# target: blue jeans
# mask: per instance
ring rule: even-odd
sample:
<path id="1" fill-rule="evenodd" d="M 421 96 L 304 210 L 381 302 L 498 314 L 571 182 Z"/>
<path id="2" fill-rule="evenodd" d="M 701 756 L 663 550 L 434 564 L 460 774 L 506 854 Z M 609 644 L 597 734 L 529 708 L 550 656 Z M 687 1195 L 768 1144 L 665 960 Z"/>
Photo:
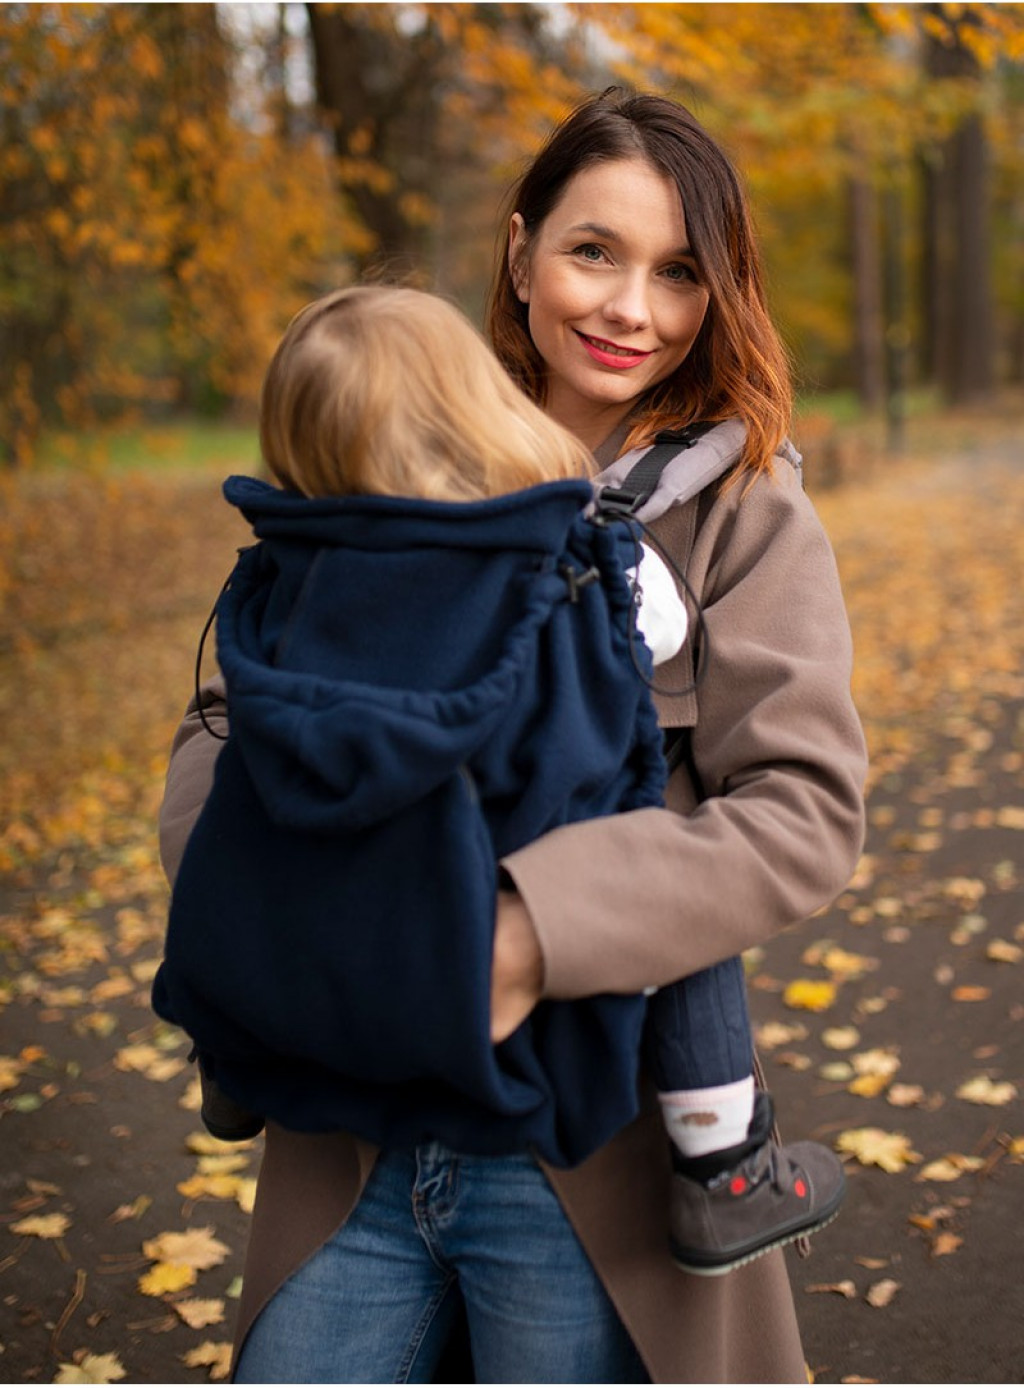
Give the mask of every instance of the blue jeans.
<path id="1" fill-rule="evenodd" d="M 642 1383 L 650 1381 L 633 1345 L 540 1168 L 530 1156 L 482 1157 L 458 1155 L 437 1144 L 381 1154 L 359 1203 L 342 1229 L 288 1280 L 257 1319 L 239 1361 L 237 1383 L 430 1382 L 449 1332 L 464 1303 L 476 1380 L 485 1383 Z"/>

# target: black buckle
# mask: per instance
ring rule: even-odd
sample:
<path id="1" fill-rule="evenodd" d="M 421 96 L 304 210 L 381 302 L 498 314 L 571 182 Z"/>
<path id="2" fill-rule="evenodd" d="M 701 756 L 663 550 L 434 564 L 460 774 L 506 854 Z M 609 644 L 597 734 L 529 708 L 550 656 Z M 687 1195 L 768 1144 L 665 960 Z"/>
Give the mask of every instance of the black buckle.
<path id="1" fill-rule="evenodd" d="M 610 512 L 617 516 L 631 516 L 637 511 L 645 498 L 630 491 L 623 491 L 620 487 L 606 486 L 601 489 L 596 499 L 597 513 Z"/>
<path id="2" fill-rule="evenodd" d="M 656 434 L 654 440 L 654 444 L 672 444 L 684 446 L 693 446 L 700 434 L 695 434 L 693 424 L 679 429 L 669 429 L 663 430 Z"/>

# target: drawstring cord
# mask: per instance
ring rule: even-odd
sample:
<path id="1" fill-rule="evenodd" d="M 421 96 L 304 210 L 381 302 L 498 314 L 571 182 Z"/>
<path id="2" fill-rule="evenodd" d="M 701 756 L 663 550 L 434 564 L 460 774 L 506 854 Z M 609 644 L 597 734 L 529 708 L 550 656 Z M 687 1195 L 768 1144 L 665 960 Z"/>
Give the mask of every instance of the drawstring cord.
<path id="1" fill-rule="evenodd" d="M 223 583 L 207 618 L 200 636 L 197 650 L 194 674 L 194 696 L 199 717 L 204 730 L 216 740 L 227 741 L 229 735 L 216 730 L 207 719 L 201 693 L 201 669 L 205 643 L 216 618 L 217 609 L 223 596 L 230 588 L 234 570 Z M 243 546 L 237 550 L 239 558 L 254 546 Z"/>
<path id="2" fill-rule="evenodd" d="M 658 685 L 654 679 L 647 676 L 640 663 L 636 643 L 637 639 L 636 622 L 630 623 L 628 634 L 631 659 L 638 676 L 652 694 L 678 698 L 693 694 L 703 681 L 710 656 L 710 638 L 701 603 L 686 575 L 647 525 L 636 517 L 612 510 L 602 511 L 599 503 L 593 518 L 594 524 L 605 525 L 619 521 L 627 526 L 634 544 L 635 562 L 633 567 L 639 577 L 642 540 L 647 542 L 659 554 L 681 585 L 694 610 L 696 630 L 693 640 L 696 657 L 693 680 L 689 685 L 676 689 Z"/>

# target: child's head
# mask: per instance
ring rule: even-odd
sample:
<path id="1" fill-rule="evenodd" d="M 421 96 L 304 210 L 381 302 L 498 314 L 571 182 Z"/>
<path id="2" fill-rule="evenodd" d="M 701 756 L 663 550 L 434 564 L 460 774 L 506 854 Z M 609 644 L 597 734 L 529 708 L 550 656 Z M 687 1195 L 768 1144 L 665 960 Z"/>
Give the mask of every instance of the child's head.
<path id="1" fill-rule="evenodd" d="M 280 484 L 309 496 L 378 494 L 458 501 L 481 500 L 547 481 L 588 475 L 594 468 L 585 446 L 551 420 L 513 384 L 484 341 L 457 309 L 432 295 L 404 287 L 364 286 L 340 290 L 307 306 L 292 320 L 268 368 L 261 397 L 260 438 L 264 460 Z"/>

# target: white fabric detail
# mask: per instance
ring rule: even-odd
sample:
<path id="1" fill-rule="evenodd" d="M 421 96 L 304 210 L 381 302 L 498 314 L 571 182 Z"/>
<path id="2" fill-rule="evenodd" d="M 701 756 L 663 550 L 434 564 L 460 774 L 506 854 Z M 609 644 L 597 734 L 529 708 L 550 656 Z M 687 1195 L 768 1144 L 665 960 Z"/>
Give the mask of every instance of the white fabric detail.
<path id="1" fill-rule="evenodd" d="M 663 1118 L 671 1139 L 684 1157 L 698 1157 L 738 1145 L 746 1139 L 753 1113 L 754 1099 L 754 1082 L 751 1076 L 733 1083 L 701 1089 L 676 1091 L 659 1095 Z"/>
<path id="2" fill-rule="evenodd" d="M 638 571 L 630 570 L 629 575 L 638 592 L 637 626 L 652 654 L 654 665 L 662 664 L 677 654 L 686 640 L 688 621 L 685 605 L 676 588 L 671 572 L 658 554 L 643 543 Z"/>

